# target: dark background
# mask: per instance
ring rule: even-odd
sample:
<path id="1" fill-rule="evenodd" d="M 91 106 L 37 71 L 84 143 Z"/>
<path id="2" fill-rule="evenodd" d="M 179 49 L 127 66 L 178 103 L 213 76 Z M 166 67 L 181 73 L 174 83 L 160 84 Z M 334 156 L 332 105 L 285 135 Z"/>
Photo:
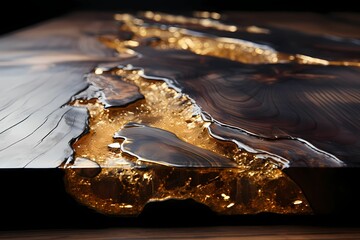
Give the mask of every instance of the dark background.
<path id="1" fill-rule="evenodd" d="M 357 12 L 356 1 L 349 0 L 335 1 L 318 1 L 304 0 L 300 1 L 282 0 L 262 1 L 264 0 L 249 0 L 245 1 L 239 0 L 181 0 L 177 1 L 173 0 L 55 0 L 47 1 L 43 0 L 31 1 L 19 1 L 11 0 L 3 3 L 0 18 L 0 34 L 4 34 L 36 23 L 74 11 L 83 10 L 122 11 L 152 10 L 174 12 L 200 10 L 215 11 L 219 12 L 224 11 L 305 11 L 316 12 L 324 14 L 331 12 Z"/>

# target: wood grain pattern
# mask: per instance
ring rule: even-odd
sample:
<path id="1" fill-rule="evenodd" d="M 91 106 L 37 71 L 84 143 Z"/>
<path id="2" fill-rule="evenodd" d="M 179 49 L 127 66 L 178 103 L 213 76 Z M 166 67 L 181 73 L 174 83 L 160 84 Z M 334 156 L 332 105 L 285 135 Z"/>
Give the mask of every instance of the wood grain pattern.
<path id="1" fill-rule="evenodd" d="M 107 74 L 108 75 L 102 74 L 104 75 L 89 74 L 86 79 L 93 85 L 90 87 L 94 87 L 98 89 L 97 91 L 104 94 L 98 94 L 100 99 L 104 105 L 105 108 L 116 106 L 117 107 L 125 106 L 131 103 L 144 98 L 144 97 L 139 91 L 138 87 L 129 83 L 122 81 L 121 77 L 113 75 Z M 81 97 L 81 93 L 75 97 L 81 99 L 90 99 L 97 95 L 93 93 L 88 93 L 86 97 L 82 96 Z M 90 86 L 86 92 L 89 92 Z"/>
<path id="2" fill-rule="evenodd" d="M 244 64 L 223 59 L 206 56 L 201 56 L 181 50 L 168 50 L 160 58 L 158 52 L 148 47 L 140 47 L 136 49 L 142 54 L 142 58 L 127 60 L 134 66 L 143 67 L 147 75 L 168 78 L 170 82 L 187 94 L 207 113 L 216 121 L 233 127 L 237 133 L 232 135 L 231 139 L 241 139 L 242 143 L 248 143 L 252 148 L 269 152 L 270 148 L 291 162 L 290 166 L 298 166 L 326 167 L 343 166 L 342 161 L 351 166 L 358 166 L 360 142 L 358 138 L 360 129 L 359 118 L 360 83 L 357 77 L 360 73 L 359 68 L 338 66 L 333 66 L 281 64 Z M 289 141 L 288 148 L 284 151 L 283 140 Z M 149 59 L 158 58 L 157 65 L 152 64 Z M 223 133 L 216 131 L 219 135 L 225 137 L 226 129 Z M 248 136 L 243 136 L 246 131 Z"/>
<path id="3" fill-rule="evenodd" d="M 307 31 L 302 27 L 298 29 L 281 28 L 256 20 L 252 17 L 248 17 L 261 28 L 253 26 L 251 21 L 241 21 L 234 12 L 224 16 L 221 20 L 225 25 L 213 24 L 214 20 L 200 21 L 200 19 L 146 12 L 142 15 L 138 14 L 132 19 L 136 26 L 126 20 L 128 16 L 118 14 L 117 18 L 126 26 L 122 31 L 132 31 L 136 35 L 143 26 L 145 41 L 153 35 L 157 37 L 160 43 L 148 44 L 142 39 L 139 47 L 132 48 L 142 57 L 132 59 L 123 63 L 143 68 L 148 77 L 156 76 L 167 79 L 168 83 L 188 95 L 202 110 L 209 120 L 218 124 L 215 130 L 212 125 L 213 132 L 218 136 L 231 141 L 237 141 L 238 145 L 250 152 L 271 153 L 289 160 L 291 167 L 322 167 L 359 166 L 359 112 L 360 87 L 358 79 L 359 71 L 360 42 L 356 37 L 333 35 L 323 31 L 316 33 Z M 237 44 L 232 45 L 233 52 L 228 54 L 223 41 L 224 37 L 233 41 L 247 41 L 253 44 L 263 44 L 264 48 L 258 47 L 253 52 L 243 49 Z M 266 47 L 289 57 L 278 61 L 259 61 L 256 57 L 260 51 L 264 56 Z M 318 19 L 324 24 L 331 24 L 333 20 L 309 15 L 313 19 Z M 232 56 L 242 54 L 255 57 L 242 59 Z M 338 24 L 335 29 L 339 31 L 342 24 Z M 258 31 L 249 30 L 251 26 Z M 157 59 L 156 65 L 151 59 Z M 224 28 L 231 26 L 231 31 Z"/>
<path id="4" fill-rule="evenodd" d="M 82 14 L 81 16 L 73 15 L 45 23 L 27 30 L 16 32 L 0 39 L 0 159 L 0 168 L 20 168 L 24 167 L 37 168 L 57 167 L 66 159 L 72 155 L 72 150 L 68 144 L 85 130 L 87 117 L 86 110 L 72 107 L 66 105 L 74 95 L 88 86 L 83 76 L 100 62 L 107 62 L 115 59 L 112 51 L 106 48 L 97 40 L 96 35 L 106 32 L 114 31 L 111 15 L 97 15 L 97 20 L 90 21 L 92 14 Z"/>

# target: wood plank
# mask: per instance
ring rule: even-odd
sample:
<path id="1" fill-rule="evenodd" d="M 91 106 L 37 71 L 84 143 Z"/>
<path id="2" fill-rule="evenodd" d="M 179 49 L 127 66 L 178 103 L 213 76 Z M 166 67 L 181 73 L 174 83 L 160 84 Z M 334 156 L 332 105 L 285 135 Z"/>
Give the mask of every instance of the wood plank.
<path id="1" fill-rule="evenodd" d="M 0 98 L 0 168 L 20 168 L 24 167 L 37 168 L 50 168 L 59 166 L 63 161 L 72 155 L 72 150 L 69 146 L 69 142 L 79 136 L 85 129 L 87 115 L 84 109 L 74 108 L 66 105 L 75 94 L 87 87 L 87 83 L 84 79 L 84 75 L 100 62 L 107 62 L 115 59 L 112 51 L 103 46 L 97 39 L 97 35 L 114 31 L 111 14 L 105 15 L 97 14 L 95 21 L 91 12 L 81 14 L 74 14 L 47 22 L 6 36 L 0 39 L 0 87 L 1 91 Z"/>

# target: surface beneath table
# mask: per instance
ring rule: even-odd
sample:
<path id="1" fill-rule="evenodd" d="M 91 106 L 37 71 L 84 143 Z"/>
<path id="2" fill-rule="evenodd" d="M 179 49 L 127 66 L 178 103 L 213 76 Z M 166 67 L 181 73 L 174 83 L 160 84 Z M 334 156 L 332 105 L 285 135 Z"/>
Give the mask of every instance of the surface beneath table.
<path id="1" fill-rule="evenodd" d="M 153 239 L 218 239 L 233 240 L 238 239 L 261 240 L 289 239 L 316 240 L 320 240 L 325 239 L 329 240 L 342 239 L 360 239 L 360 229 L 348 227 L 334 227 L 330 228 L 322 227 L 276 225 L 278 226 L 233 226 L 213 227 L 181 228 L 119 228 L 82 230 L 40 230 L 17 232 L 0 232 L 0 239 L 50 239 L 105 239 L 126 239 L 130 240 Z"/>

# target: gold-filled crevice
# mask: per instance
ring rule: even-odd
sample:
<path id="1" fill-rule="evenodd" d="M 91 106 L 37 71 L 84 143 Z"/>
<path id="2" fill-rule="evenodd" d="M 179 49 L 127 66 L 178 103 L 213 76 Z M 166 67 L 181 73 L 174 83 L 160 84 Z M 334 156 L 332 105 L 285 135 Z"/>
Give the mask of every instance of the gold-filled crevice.
<path id="1" fill-rule="evenodd" d="M 101 213 L 113 215 L 138 215 L 148 202 L 170 199 L 186 199 L 191 198 L 210 207 L 213 211 L 223 214 L 252 214 L 262 212 L 269 212 L 287 214 L 307 214 L 312 212 L 310 206 L 299 187 L 281 171 L 282 165 L 270 159 L 258 158 L 257 155 L 238 148 L 234 143 L 217 139 L 210 135 L 208 129 L 210 122 L 205 121 L 202 117 L 198 106 L 185 95 L 171 87 L 164 81 L 146 78 L 142 69 L 138 69 L 130 67 L 119 67 L 109 71 L 103 70 L 96 72 L 100 75 L 109 74 L 119 76 L 123 81 L 136 85 L 144 98 L 123 107 L 113 107 L 107 108 L 97 99 L 73 101 L 72 106 L 87 107 L 90 116 L 89 123 L 89 133 L 83 136 L 72 145 L 75 151 L 74 161 L 64 166 L 66 173 L 66 184 L 68 192 L 83 204 Z M 113 138 L 114 134 L 124 127 L 127 123 L 137 123 L 171 132 L 181 141 L 221 156 L 235 163 L 235 167 L 198 167 L 180 168 L 143 161 L 133 155 L 124 152 L 120 146 L 123 142 Z M 155 147 L 153 151 L 162 151 Z"/>

